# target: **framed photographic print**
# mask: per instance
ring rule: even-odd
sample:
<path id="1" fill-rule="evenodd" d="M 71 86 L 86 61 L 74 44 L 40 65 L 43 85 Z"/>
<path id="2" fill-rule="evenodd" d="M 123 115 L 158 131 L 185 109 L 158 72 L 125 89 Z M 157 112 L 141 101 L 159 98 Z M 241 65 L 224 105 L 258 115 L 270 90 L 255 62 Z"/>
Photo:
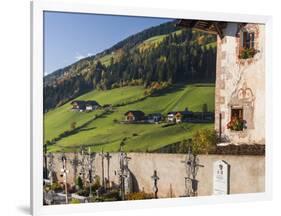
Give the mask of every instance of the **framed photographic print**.
<path id="1" fill-rule="evenodd" d="M 271 17 L 169 10 L 146 8 L 112 7 L 95 3 L 74 3 L 43 1 L 33 1 L 32 6 L 32 124 L 32 181 L 31 202 L 34 215 L 65 212 L 83 212 L 154 207 L 239 201 L 269 199 L 271 194 L 270 105 L 270 33 Z"/>

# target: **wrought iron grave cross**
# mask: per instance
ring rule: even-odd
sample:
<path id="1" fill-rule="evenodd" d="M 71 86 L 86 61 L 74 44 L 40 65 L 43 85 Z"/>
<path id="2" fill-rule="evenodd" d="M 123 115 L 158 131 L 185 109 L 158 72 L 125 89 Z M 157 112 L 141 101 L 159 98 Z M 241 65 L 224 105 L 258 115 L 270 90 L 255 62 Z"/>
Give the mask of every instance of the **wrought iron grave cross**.
<path id="1" fill-rule="evenodd" d="M 67 188 L 68 190 L 67 185 L 67 175 L 69 172 L 69 170 L 67 170 L 66 163 L 67 159 L 64 153 L 63 153 L 61 159 L 62 163 L 61 176 L 64 178 L 64 182 L 63 180 L 65 187 L 65 202 L 67 205 L 68 201 L 68 192 Z"/>
<path id="2" fill-rule="evenodd" d="M 158 198 L 157 194 L 158 192 L 158 188 L 157 183 L 160 178 L 157 176 L 157 170 L 154 170 L 153 176 L 151 176 L 151 177 L 153 181 L 153 188 L 152 189 L 154 193 L 154 198 L 157 199 Z"/>
<path id="3" fill-rule="evenodd" d="M 110 160 L 112 157 L 109 153 L 108 151 L 105 155 L 105 157 L 107 161 L 107 182 L 108 182 L 107 186 L 110 187 L 110 179 L 109 172 L 110 164 Z"/>
<path id="4" fill-rule="evenodd" d="M 198 180 L 196 180 L 196 178 L 198 171 L 200 167 L 204 167 L 203 165 L 199 164 L 199 158 L 195 155 L 192 153 L 191 144 L 191 139 L 189 139 L 188 153 L 185 160 L 180 162 L 184 163 L 186 170 L 185 185 L 185 196 L 189 197 L 192 196 L 196 196 L 197 194 L 198 184 Z"/>

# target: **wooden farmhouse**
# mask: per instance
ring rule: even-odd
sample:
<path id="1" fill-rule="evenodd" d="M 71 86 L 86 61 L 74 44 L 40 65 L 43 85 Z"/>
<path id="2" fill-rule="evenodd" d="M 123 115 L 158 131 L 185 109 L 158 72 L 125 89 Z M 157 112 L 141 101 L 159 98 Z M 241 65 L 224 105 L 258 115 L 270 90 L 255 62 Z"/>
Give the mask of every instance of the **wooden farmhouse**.
<path id="1" fill-rule="evenodd" d="M 169 112 L 167 115 L 167 122 L 175 122 L 175 116 L 177 112 Z"/>
<path id="2" fill-rule="evenodd" d="M 72 108 L 72 110 L 75 110 L 83 112 L 84 111 L 92 111 L 97 109 L 101 107 L 97 102 L 93 100 L 94 101 L 88 101 L 76 100 L 71 102 Z"/>
<path id="3" fill-rule="evenodd" d="M 179 111 L 175 111 L 177 112 L 169 112 L 167 116 L 167 120 L 168 122 L 177 123 L 181 123 L 183 119 L 183 113 Z"/>
<path id="4" fill-rule="evenodd" d="M 85 101 L 76 100 L 71 102 L 72 108 L 72 110 L 83 111 L 85 110 L 86 104 L 85 106 Z"/>
<path id="5" fill-rule="evenodd" d="M 147 121 L 150 123 L 156 123 L 160 122 L 163 118 L 162 114 L 160 113 L 152 113 L 147 116 Z"/>
<path id="6" fill-rule="evenodd" d="M 86 108 L 85 106 L 86 111 L 92 111 L 97 109 L 101 107 L 100 104 L 99 104 L 95 101 L 86 101 Z"/>
<path id="7" fill-rule="evenodd" d="M 145 116 L 144 112 L 137 110 L 133 111 L 129 111 L 124 114 L 125 118 L 125 121 L 130 122 L 135 122 L 144 120 Z"/>
<path id="8" fill-rule="evenodd" d="M 265 27 L 263 24 L 243 23 L 225 22 L 194 20 L 182 20 L 178 21 L 179 26 L 190 28 L 205 32 L 211 33 L 217 35 L 217 49 L 216 72 L 215 109 L 215 128 L 219 133 L 222 142 L 237 144 L 265 144 L 265 46 Z"/>

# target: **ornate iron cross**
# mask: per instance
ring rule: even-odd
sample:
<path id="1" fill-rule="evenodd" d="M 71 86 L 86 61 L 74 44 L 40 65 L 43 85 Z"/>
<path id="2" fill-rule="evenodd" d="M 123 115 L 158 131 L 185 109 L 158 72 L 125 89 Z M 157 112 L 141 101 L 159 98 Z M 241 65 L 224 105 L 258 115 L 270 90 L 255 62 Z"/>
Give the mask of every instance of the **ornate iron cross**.
<path id="1" fill-rule="evenodd" d="M 102 187 L 105 187 L 104 174 L 104 161 L 105 155 L 103 151 L 103 148 L 102 151 L 99 155 L 101 157 L 102 169 Z"/>
<path id="2" fill-rule="evenodd" d="M 108 151 L 105 155 L 105 157 L 107 161 L 107 177 L 108 187 L 110 187 L 110 178 L 109 174 L 110 160 L 112 157 L 109 153 Z"/>
<path id="3" fill-rule="evenodd" d="M 81 165 L 81 162 L 78 157 L 78 152 L 75 152 L 74 154 L 74 158 L 72 159 L 70 159 L 70 164 L 72 165 L 74 173 L 73 178 L 74 178 L 74 182 L 76 181 L 77 175 L 77 170 L 79 165 Z"/>
<path id="4" fill-rule="evenodd" d="M 48 175 L 49 180 L 50 178 L 50 184 L 54 183 L 53 182 L 53 171 L 54 159 L 54 155 L 52 153 L 48 153 L 47 156 L 48 159 L 47 168 L 49 172 Z"/>
<path id="5" fill-rule="evenodd" d="M 186 170 L 185 185 L 185 196 L 196 196 L 197 192 L 198 182 L 196 179 L 197 174 L 200 167 L 204 167 L 203 165 L 199 164 L 199 158 L 195 155 L 192 153 L 191 146 L 191 139 L 189 140 L 188 153 L 185 160 L 180 162 L 184 163 Z"/>
<path id="6" fill-rule="evenodd" d="M 153 181 L 153 189 L 152 187 L 154 194 L 154 198 L 157 199 L 158 198 L 157 194 L 158 192 L 158 188 L 157 183 L 160 178 L 157 176 L 157 170 L 154 170 L 153 176 L 151 176 L 151 177 Z"/>
<path id="7" fill-rule="evenodd" d="M 85 162 L 86 171 L 87 175 L 87 179 L 89 183 L 90 193 L 90 197 L 92 197 L 92 186 L 93 178 L 95 175 L 95 166 L 94 168 L 93 163 L 95 159 L 95 154 L 93 153 L 91 153 L 91 151 L 90 147 L 89 147 L 87 156 Z"/>
<path id="8" fill-rule="evenodd" d="M 119 184 L 121 199 L 124 200 L 125 198 L 125 178 L 127 177 L 128 167 L 128 162 L 131 158 L 127 156 L 127 154 L 125 152 L 121 151 L 119 157 L 119 164 L 120 166 L 118 172 L 119 180 Z"/>
<path id="9" fill-rule="evenodd" d="M 64 178 L 65 192 L 65 200 L 66 198 L 65 202 L 67 205 L 68 201 L 68 192 L 67 188 L 68 190 L 67 185 L 67 175 L 69 172 L 68 168 L 67 170 L 67 164 L 66 166 L 67 159 L 64 153 L 63 153 L 61 158 L 62 164 L 62 170 L 61 168 L 62 177 Z"/>

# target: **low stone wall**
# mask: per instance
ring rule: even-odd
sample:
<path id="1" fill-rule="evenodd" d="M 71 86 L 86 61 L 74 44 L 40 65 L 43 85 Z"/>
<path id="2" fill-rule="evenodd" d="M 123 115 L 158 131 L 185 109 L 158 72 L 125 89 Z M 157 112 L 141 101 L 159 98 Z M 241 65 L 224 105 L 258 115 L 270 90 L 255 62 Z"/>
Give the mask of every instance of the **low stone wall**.
<path id="1" fill-rule="evenodd" d="M 176 197 L 184 195 L 185 188 L 184 185 L 184 178 L 186 175 L 185 165 L 181 162 L 185 160 L 186 155 L 182 154 L 134 153 L 128 153 L 129 161 L 129 168 L 133 176 L 133 191 L 144 191 L 152 194 L 152 189 L 153 183 L 151 177 L 155 169 L 159 178 L 158 185 L 158 197 Z M 197 180 L 199 181 L 198 190 L 198 196 L 212 195 L 213 187 L 213 163 L 218 160 L 223 160 L 230 164 L 230 194 L 245 193 L 264 192 L 265 188 L 265 156 L 247 156 L 225 155 L 199 155 L 199 163 L 205 166 L 198 169 Z M 109 179 L 112 184 L 118 184 L 118 178 L 117 171 L 119 167 L 119 154 L 112 152 L 109 167 Z M 74 153 L 67 153 L 66 156 L 68 159 L 67 163 L 68 175 L 68 182 L 73 185 L 75 172 L 74 166 L 70 164 L 70 159 L 74 158 Z M 60 175 L 61 165 L 60 154 L 55 154 L 54 163 L 54 169 L 57 175 L 59 181 L 64 181 Z M 96 173 L 96 175 L 101 176 L 102 174 L 101 157 L 97 154 L 94 162 Z M 104 173 L 106 179 L 107 177 L 107 161 L 105 158 L 104 163 Z M 76 175 L 78 176 L 81 167 L 77 167 Z"/>

